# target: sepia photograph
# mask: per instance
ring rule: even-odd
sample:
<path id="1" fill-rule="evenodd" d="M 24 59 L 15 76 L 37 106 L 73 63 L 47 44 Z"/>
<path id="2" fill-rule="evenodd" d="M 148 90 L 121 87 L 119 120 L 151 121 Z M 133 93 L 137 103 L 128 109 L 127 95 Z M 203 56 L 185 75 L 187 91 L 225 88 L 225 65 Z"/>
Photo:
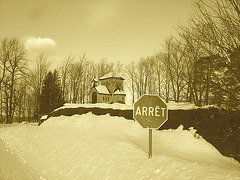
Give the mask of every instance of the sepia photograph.
<path id="1" fill-rule="evenodd" d="M 211 180 L 240 180 L 240 0 L 0 0 L 0 180 Z"/>

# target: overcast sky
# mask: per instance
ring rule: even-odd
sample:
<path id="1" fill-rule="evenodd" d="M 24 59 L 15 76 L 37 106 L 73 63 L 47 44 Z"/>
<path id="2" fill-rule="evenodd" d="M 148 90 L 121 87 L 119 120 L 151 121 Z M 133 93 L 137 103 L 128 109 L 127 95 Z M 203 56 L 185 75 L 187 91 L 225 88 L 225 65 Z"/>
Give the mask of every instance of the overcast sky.
<path id="1" fill-rule="evenodd" d="M 155 51 L 159 50 L 165 39 L 174 31 L 173 27 L 177 25 L 178 21 L 185 23 L 191 11 L 191 4 L 194 0 L 0 0 L 0 38 L 7 37 L 17 37 L 22 41 L 29 52 L 29 56 L 34 56 L 40 52 L 44 52 L 52 58 L 52 61 L 59 61 L 71 53 L 76 56 L 84 53 L 91 59 L 96 61 L 105 57 L 111 61 L 119 61 L 126 63 L 138 60 L 142 57 L 152 55 Z"/>

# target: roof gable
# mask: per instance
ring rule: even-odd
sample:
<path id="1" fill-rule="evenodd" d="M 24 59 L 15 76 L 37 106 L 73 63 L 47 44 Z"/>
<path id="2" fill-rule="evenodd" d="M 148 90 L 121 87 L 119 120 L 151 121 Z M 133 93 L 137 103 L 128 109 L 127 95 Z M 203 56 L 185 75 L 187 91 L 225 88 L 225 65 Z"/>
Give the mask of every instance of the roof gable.
<path id="1" fill-rule="evenodd" d="M 110 93 L 106 86 L 102 85 L 99 85 L 96 87 L 95 88 L 99 94 L 109 94 L 110 96 Z"/>
<path id="2" fill-rule="evenodd" d="M 117 90 L 112 94 L 117 95 L 126 95 L 123 91 L 119 90 Z"/>

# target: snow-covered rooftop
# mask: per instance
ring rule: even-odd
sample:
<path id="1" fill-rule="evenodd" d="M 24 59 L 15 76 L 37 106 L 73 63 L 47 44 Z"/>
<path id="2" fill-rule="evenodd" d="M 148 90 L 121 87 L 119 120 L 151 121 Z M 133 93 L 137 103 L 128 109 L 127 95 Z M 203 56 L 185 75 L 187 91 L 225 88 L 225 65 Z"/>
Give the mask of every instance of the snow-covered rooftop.
<path id="1" fill-rule="evenodd" d="M 110 93 L 106 86 L 102 85 L 99 85 L 95 87 L 98 92 L 98 93 L 103 94 L 110 94 Z"/>
<path id="2" fill-rule="evenodd" d="M 39 119 L 43 120 L 47 119 L 48 115 L 44 115 Z"/>
<path id="3" fill-rule="evenodd" d="M 117 90 L 112 94 L 117 95 L 126 95 L 126 93 L 124 93 L 124 92 L 120 90 Z"/>
<path id="4" fill-rule="evenodd" d="M 97 82 L 99 81 L 95 78 L 93 78 L 93 81 Z"/>
<path id="5" fill-rule="evenodd" d="M 116 78 L 124 80 L 125 79 L 120 76 L 113 75 L 113 73 L 111 72 L 107 74 L 106 74 L 99 79 L 101 80 L 111 78 Z"/>

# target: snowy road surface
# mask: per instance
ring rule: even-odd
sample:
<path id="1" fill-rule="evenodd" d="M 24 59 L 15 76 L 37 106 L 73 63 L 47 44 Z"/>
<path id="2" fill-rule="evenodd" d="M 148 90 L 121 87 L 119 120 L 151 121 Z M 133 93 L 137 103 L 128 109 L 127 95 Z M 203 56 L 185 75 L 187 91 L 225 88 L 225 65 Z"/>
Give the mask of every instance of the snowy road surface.
<path id="1" fill-rule="evenodd" d="M 28 167 L 28 165 L 23 163 L 20 158 L 13 153 L 6 147 L 1 139 L 0 140 L 0 180 L 30 180 L 39 179 L 39 176 Z"/>
<path id="2" fill-rule="evenodd" d="M 225 157 L 213 146 L 207 142 L 204 138 L 196 136 L 194 129 L 188 130 L 183 130 L 183 125 L 178 128 L 159 131 L 153 129 L 153 158 L 148 160 L 148 130 L 141 127 L 137 122 L 127 120 L 122 117 L 113 117 L 108 114 L 99 116 L 89 113 L 86 114 L 69 116 L 51 117 L 40 126 L 28 124 L 5 125 L 0 131 L 0 173 L 0 180 L 10 179 L 23 180 L 47 179 L 48 180 L 110 180 L 156 180 L 160 179 L 166 180 L 170 179 L 179 180 L 190 180 L 194 179 L 201 180 L 215 179 L 222 180 L 240 180 L 240 163 L 231 158 Z"/>

